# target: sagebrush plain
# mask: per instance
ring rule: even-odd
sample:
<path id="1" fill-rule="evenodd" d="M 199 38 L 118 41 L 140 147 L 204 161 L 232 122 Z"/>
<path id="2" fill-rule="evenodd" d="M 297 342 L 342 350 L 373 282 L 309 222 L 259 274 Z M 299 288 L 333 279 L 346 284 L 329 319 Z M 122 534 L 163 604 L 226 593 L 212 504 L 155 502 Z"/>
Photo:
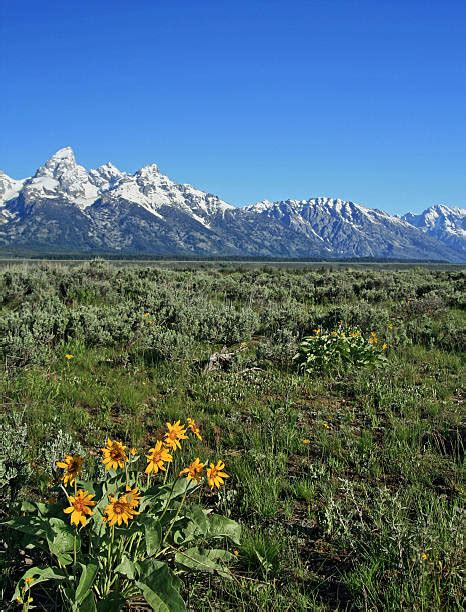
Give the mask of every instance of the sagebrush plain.
<path id="1" fill-rule="evenodd" d="M 462 269 L 408 268 L 397 270 L 318 267 L 291 269 L 257 266 L 254 270 L 227 264 L 186 269 L 137 264 L 118 267 L 101 260 L 71 266 L 57 263 L 11 264 L 0 270 L 0 394 L 1 398 L 0 467 L 1 521 L 8 521 L 24 500 L 43 501 L 59 494 L 52 465 L 66 452 L 85 452 L 98 463 L 99 451 L 109 436 L 137 447 L 152 447 L 165 423 L 194 417 L 203 434 L 195 449 L 201 458 L 222 457 L 230 477 L 221 491 L 202 490 L 204 504 L 241 524 L 242 535 L 229 576 L 191 572 L 183 578 L 182 596 L 189 610 L 454 610 L 462 608 L 463 541 L 462 536 L 464 430 L 463 405 L 466 277 Z M 384 345 L 384 358 L 375 366 L 329 364 L 310 374 L 298 368 L 294 358 L 304 337 L 352 329 Z M 10 529 L 2 527 L 0 596 L 7 610 L 17 581 L 29 563 L 41 561 L 36 551 L 19 550 Z M 39 610 L 66 610 L 58 592 L 45 582 L 34 589 L 34 602 Z M 185 464 L 182 449 L 176 459 L 179 469 Z M 211 357 L 223 350 L 226 358 Z"/>

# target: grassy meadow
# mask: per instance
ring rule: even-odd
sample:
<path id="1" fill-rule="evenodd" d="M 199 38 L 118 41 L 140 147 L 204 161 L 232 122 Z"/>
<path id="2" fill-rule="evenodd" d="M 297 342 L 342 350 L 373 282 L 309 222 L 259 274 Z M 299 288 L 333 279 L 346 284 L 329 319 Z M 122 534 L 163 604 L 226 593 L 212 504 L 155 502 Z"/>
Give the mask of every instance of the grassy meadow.
<path id="1" fill-rule="evenodd" d="M 462 608 L 464 431 L 463 404 L 466 286 L 465 271 L 410 267 L 390 270 L 315 266 L 290 269 L 259 265 L 253 269 L 230 265 L 167 268 L 155 265 L 114 265 L 99 260 L 70 266 L 56 263 L 12 264 L 0 269 L 0 521 L 0 598 L 6 611 L 27 605 L 10 602 L 18 580 L 29 566 L 48 562 L 45 551 L 25 546 L 5 523 L 25 512 L 24 502 L 63 502 L 64 492 L 58 485 L 55 465 L 67 452 L 86 454 L 88 472 L 101 470 L 100 451 L 108 438 L 124 441 L 129 446 L 148 449 L 163 435 L 165 423 L 194 418 L 203 436 L 174 453 L 173 470 L 177 474 L 193 457 L 223 459 L 229 478 L 221 489 L 201 488 L 195 502 L 241 524 L 240 544 L 222 543 L 234 555 L 229 572 L 182 572 L 181 596 L 190 610 L 419 610 L 458 610 Z M 380 360 L 373 364 L 322 359 L 307 372 L 293 359 L 304 337 L 347 333 L 356 330 L 364 338 L 374 338 Z M 31 590 L 37 610 L 67 610 L 58 589 L 43 581 Z M 151 609 L 135 597 L 133 609 Z M 225 347 L 226 358 L 210 359 Z"/>

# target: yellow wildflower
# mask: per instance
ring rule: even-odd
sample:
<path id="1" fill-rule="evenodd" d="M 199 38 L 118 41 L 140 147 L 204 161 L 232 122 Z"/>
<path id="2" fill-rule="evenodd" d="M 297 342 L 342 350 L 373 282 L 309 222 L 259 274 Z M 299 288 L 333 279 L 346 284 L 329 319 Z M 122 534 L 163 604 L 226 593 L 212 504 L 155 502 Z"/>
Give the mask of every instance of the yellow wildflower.
<path id="1" fill-rule="evenodd" d="M 96 505 L 96 502 L 92 501 L 93 495 L 84 490 L 79 490 L 75 496 L 69 496 L 68 499 L 70 506 L 64 509 L 64 513 L 71 514 L 71 524 L 77 526 L 81 523 L 84 527 L 87 521 L 86 517 L 92 515 L 91 507 Z"/>
<path id="2" fill-rule="evenodd" d="M 199 483 L 201 479 L 202 475 L 202 471 L 205 465 L 201 462 L 199 458 L 196 458 L 190 465 L 182 470 L 179 475 L 180 477 L 186 475 L 187 481 L 194 480 Z"/>
<path id="3" fill-rule="evenodd" d="M 65 486 L 72 485 L 75 481 L 77 475 L 81 472 L 84 461 L 83 457 L 77 454 L 73 455 L 66 454 L 63 461 L 55 463 L 57 467 L 65 470 L 62 479 Z"/>
<path id="4" fill-rule="evenodd" d="M 72 354 L 65 354 L 65 359 L 68 360 L 68 361 L 73 359 L 74 357 L 74 355 Z"/>
<path id="5" fill-rule="evenodd" d="M 167 448 L 163 445 L 162 441 L 158 440 L 153 448 L 149 449 L 149 454 L 145 456 L 148 460 L 148 464 L 145 471 L 149 475 L 152 471 L 156 474 L 159 470 L 166 471 L 166 468 L 164 467 L 164 463 L 170 463 L 173 459 Z"/>
<path id="6" fill-rule="evenodd" d="M 304 439 L 303 442 L 303 444 L 308 445 L 311 443 L 310 439 Z"/>
<path id="7" fill-rule="evenodd" d="M 166 424 L 168 431 L 165 435 L 165 444 L 173 450 L 176 450 L 177 448 L 181 449 L 180 439 L 181 440 L 187 439 L 186 432 L 186 428 L 180 424 L 180 419 L 172 424 L 167 422 Z"/>
<path id="8" fill-rule="evenodd" d="M 114 526 L 117 523 L 119 527 L 123 522 L 128 526 L 128 521 L 138 514 L 128 501 L 127 497 L 123 494 L 120 498 L 109 496 L 110 503 L 105 507 L 104 513 L 106 516 L 105 522 L 108 522 L 110 526 Z"/>
<path id="9" fill-rule="evenodd" d="M 378 343 L 378 337 L 376 332 L 374 331 L 372 331 L 369 338 L 368 343 L 374 346 Z"/>
<path id="10" fill-rule="evenodd" d="M 103 454 L 103 462 L 107 470 L 116 470 L 118 467 L 123 468 L 128 459 L 126 452 L 126 446 L 121 442 L 117 441 L 113 441 L 108 437 L 106 447 L 102 448 L 101 450 Z"/>
<path id="11" fill-rule="evenodd" d="M 130 508 L 134 509 L 138 507 L 140 503 L 141 497 L 138 487 L 131 488 L 129 485 L 126 485 L 126 492 L 124 496 Z"/>
<path id="12" fill-rule="evenodd" d="M 225 467 L 224 461 L 219 460 L 216 465 L 211 462 L 208 470 L 207 468 L 207 477 L 209 485 L 211 489 L 215 487 L 220 488 L 220 486 L 224 484 L 224 479 L 229 477 L 229 475 L 223 471 Z"/>
<path id="13" fill-rule="evenodd" d="M 202 441 L 202 437 L 200 433 L 200 430 L 196 423 L 194 419 L 188 417 L 187 422 L 188 422 L 188 426 L 192 433 L 201 441 Z"/>
<path id="14" fill-rule="evenodd" d="M 382 348 L 383 351 L 387 350 L 389 346 L 387 343 L 383 343 Z"/>
<path id="15" fill-rule="evenodd" d="M 428 559 L 428 555 L 424 552 L 423 552 L 420 557 L 422 561 L 427 561 Z"/>

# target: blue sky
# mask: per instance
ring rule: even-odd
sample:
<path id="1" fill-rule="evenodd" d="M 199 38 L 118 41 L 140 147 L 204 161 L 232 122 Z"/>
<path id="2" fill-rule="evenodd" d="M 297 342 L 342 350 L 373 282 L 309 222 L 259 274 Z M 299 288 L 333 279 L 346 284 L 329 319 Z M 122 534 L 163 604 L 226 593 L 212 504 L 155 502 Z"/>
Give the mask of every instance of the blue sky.
<path id="1" fill-rule="evenodd" d="M 266 0 L 133 0 L 0 0 L 0 168 L 17 178 L 30 174 L 57 149 L 71 144 L 81 164 L 91 168 L 109 160 L 129 172 L 155 161 L 168 176 L 217 194 L 233 204 L 241 205 L 263 199 L 303 198 L 324 195 L 346 198 L 392 212 L 419 211 L 435 202 L 466 206 L 466 2 L 462 0 L 324 0 L 320 1 Z"/>

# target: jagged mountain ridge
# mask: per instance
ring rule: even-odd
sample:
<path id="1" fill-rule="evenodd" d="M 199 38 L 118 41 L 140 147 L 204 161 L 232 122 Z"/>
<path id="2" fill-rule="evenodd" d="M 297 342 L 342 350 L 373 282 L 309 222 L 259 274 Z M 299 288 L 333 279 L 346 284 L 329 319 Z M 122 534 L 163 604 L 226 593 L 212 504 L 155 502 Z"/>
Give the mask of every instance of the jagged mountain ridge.
<path id="1" fill-rule="evenodd" d="M 433 216 L 426 211 L 420 215 L 407 215 L 403 218 L 340 199 L 322 198 L 273 202 L 265 201 L 242 208 L 234 207 L 214 195 L 184 184 L 177 184 L 161 173 L 157 165 L 150 164 L 131 174 L 121 171 L 110 163 L 89 171 L 77 163 L 71 148 L 67 146 L 53 155 L 31 178 L 15 180 L 0 172 L 0 246 L 48 251 L 118 252 L 131 254 L 229 256 L 318 257 L 382 257 L 462 261 L 466 259 L 464 248 L 465 237 L 456 231 L 452 242 L 451 226 L 432 229 L 426 220 Z M 442 215 L 454 209 L 456 230 L 466 214 L 465 210 L 442 207 Z"/>
<path id="2" fill-rule="evenodd" d="M 418 215 L 408 213 L 402 218 L 412 225 L 420 229 L 428 235 L 448 245 L 457 250 L 466 257 L 466 210 L 441 204 L 430 207 Z"/>

